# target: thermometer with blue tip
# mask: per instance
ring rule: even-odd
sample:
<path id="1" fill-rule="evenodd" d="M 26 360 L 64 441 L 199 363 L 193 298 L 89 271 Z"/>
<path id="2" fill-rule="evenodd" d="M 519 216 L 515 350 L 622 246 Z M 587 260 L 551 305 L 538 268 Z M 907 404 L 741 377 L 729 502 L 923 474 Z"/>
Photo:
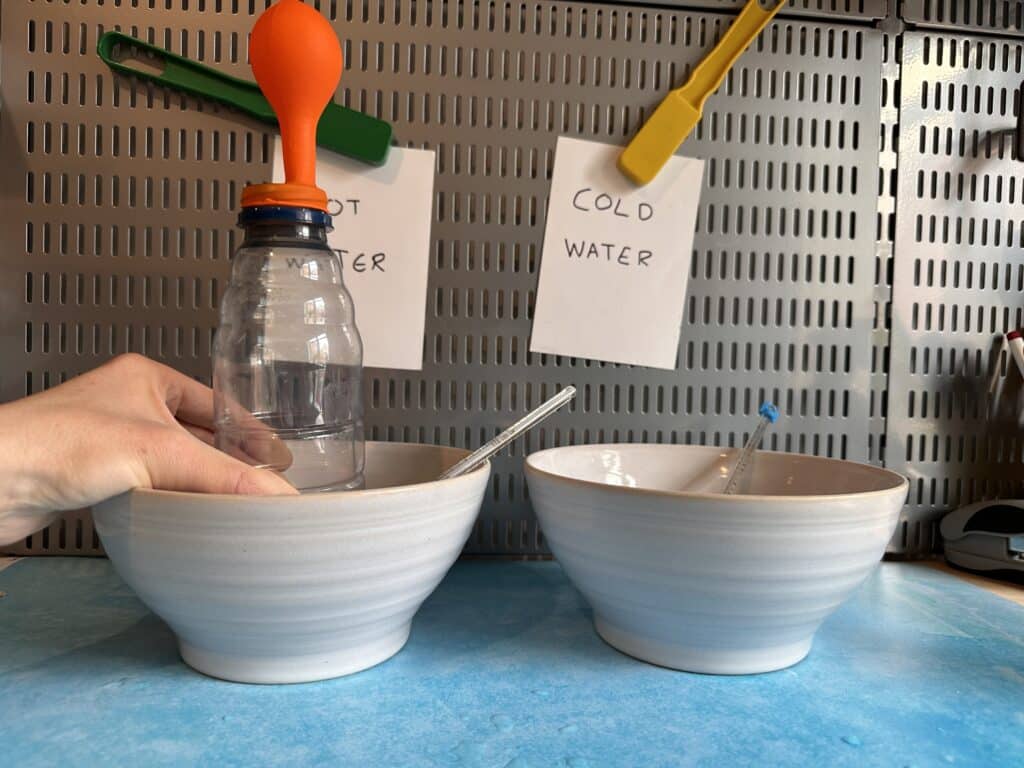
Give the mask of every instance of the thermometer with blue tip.
<path id="1" fill-rule="evenodd" d="M 759 408 L 760 419 L 756 427 L 743 447 L 737 461 L 729 475 L 723 493 L 728 494 L 735 494 L 739 478 L 746 468 L 754 452 L 760 444 L 769 425 L 773 424 L 779 419 L 779 411 L 773 403 L 765 402 Z"/>

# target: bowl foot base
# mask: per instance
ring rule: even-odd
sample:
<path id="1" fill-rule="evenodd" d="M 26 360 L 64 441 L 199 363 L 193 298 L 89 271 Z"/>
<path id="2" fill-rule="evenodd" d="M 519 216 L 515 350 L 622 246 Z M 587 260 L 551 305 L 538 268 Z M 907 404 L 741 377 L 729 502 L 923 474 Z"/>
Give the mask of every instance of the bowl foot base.
<path id="1" fill-rule="evenodd" d="M 813 638 L 787 645 L 766 648 L 735 650 L 688 647 L 684 645 L 672 645 L 625 630 L 608 622 L 595 613 L 595 628 L 600 637 L 614 648 L 632 657 L 660 666 L 678 670 L 706 674 L 731 675 L 765 673 L 789 667 L 803 660 L 809 652 Z"/>
<path id="2" fill-rule="evenodd" d="M 218 653 L 199 648 L 179 639 L 179 651 L 183 661 L 195 670 L 212 677 L 235 682 L 266 684 L 297 683 L 310 682 L 340 677 L 362 671 L 385 661 L 399 652 L 408 640 L 411 625 L 407 624 L 396 631 L 367 643 L 337 651 L 297 656 L 244 656 Z"/>

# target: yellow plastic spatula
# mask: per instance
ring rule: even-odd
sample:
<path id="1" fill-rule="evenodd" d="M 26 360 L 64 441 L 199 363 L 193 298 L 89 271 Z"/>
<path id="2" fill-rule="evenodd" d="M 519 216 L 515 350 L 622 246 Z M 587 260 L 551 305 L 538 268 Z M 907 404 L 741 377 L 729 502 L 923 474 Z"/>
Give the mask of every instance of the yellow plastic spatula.
<path id="1" fill-rule="evenodd" d="M 640 186 L 649 183 L 684 141 L 700 119 L 705 101 L 719 86 L 736 61 L 786 2 L 779 0 L 771 10 L 763 9 L 758 0 L 749 0 L 716 46 L 695 69 L 685 85 L 670 92 L 620 155 L 618 165 L 625 175 Z"/>

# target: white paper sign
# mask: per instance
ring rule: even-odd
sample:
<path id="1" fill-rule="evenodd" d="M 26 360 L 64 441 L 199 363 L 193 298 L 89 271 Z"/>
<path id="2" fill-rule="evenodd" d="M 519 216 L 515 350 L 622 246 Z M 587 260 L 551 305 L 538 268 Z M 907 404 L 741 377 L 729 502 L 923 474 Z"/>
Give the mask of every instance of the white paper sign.
<path id="1" fill-rule="evenodd" d="M 564 137 L 559 137 L 551 187 L 530 351 L 669 369 L 675 369 L 704 164 L 702 160 L 674 156 L 650 184 L 638 188 L 615 167 L 621 147 Z"/>
<path id="2" fill-rule="evenodd" d="M 327 241 L 341 256 L 344 282 L 354 299 L 357 324 L 364 344 L 364 366 L 416 370 L 422 369 L 423 347 L 435 160 L 433 151 L 392 148 L 385 166 L 372 167 L 319 148 L 317 154 L 317 183 L 328 195 L 334 228 Z M 284 181 L 280 137 L 275 138 L 273 181 Z"/>

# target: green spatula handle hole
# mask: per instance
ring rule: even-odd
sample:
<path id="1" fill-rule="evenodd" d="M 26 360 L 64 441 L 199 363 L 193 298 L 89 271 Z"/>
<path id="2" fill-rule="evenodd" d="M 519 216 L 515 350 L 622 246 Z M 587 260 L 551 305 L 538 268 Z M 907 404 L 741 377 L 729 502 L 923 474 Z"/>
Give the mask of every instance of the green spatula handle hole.
<path id="1" fill-rule="evenodd" d="M 149 51 L 140 50 L 132 46 L 115 42 L 109 52 L 110 60 L 139 73 L 157 77 L 163 76 L 167 67 L 167 59 Z"/>

